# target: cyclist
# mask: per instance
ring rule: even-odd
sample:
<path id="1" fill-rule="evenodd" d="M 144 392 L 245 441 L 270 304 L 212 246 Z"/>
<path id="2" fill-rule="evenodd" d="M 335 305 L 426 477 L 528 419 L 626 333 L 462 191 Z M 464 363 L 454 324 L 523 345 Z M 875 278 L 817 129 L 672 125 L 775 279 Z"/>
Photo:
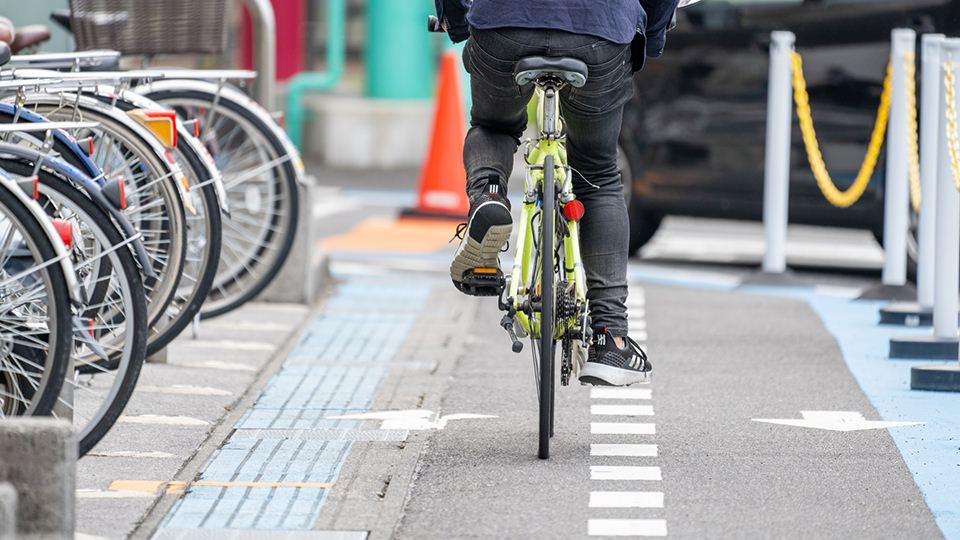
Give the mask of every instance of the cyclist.
<path id="1" fill-rule="evenodd" d="M 463 156 L 470 207 L 467 225 L 449 270 L 453 281 L 460 291 L 463 273 L 469 269 L 499 267 L 498 255 L 511 235 L 512 221 L 506 189 L 519 139 L 527 124 L 526 107 L 533 91 L 532 85 L 517 87 L 512 74 L 519 58 L 536 55 L 578 58 L 589 66 L 588 82 L 581 88 L 565 87 L 560 94 L 569 164 L 573 172 L 573 190 L 586 209 L 580 222 L 581 250 L 587 281 L 590 318 L 594 336 L 578 379 L 586 384 L 619 386 L 648 381 L 652 367 L 643 350 L 627 334 L 627 268 L 629 229 L 620 171 L 615 161 L 624 105 L 633 95 L 632 73 L 641 69 L 645 56 L 660 56 L 679 0 L 445 0 L 435 0 L 439 19 L 454 42 L 466 40 L 462 58 L 471 78 L 472 104 L 470 126 L 464 142 Z"/>

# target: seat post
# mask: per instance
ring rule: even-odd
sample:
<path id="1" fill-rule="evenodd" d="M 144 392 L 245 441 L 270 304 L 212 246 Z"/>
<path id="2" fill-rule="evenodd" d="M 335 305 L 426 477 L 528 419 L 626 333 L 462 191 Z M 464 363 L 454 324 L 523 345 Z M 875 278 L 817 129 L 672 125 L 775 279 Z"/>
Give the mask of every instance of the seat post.
<path id="1" fill-rule="evenodd" d="M 557 131 L 556 104 L 557 90 L 554 84 L 548 82 L 542 87 L 544 88 L 542 105 L 543 109 L 543 124 L 540 126 L 542 135 L 548 140 L 556 140 L 558 135 Z"/>

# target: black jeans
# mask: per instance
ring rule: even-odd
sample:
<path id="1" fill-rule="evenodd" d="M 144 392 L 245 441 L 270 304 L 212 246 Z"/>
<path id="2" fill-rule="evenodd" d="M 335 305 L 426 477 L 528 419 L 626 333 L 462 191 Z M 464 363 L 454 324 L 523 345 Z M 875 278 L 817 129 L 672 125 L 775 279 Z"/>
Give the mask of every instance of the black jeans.
<path id="1" fill-rule="evenodd" d="M 533 92 L 533 85 L 518 88 L 512 72 L 518 59 L 534 55 L 575 57 L 585 62 L 589 69 L 587 82 L 582 88 L 565 87 L 560 93 L 561 113 L 567 133 L 566 142 L 574 192 L 586 209 L 580 223 L 582 256 L 586 273 L 590 314 L 593 328 L 606 328 L 614 336 L 627 336 L 627 326 L 625 302 L 627 294 L 626 268 L 628 255 L 629 227 L 620 172 L 616 162 L 618 138 L 622 121 L 623 105 L 633 94 L 630 48 L 628 44 L 616 44 L 600 38 L 554 30 L 509 28 L 486 30 L 471 28 L 471 35 L 464 48 L 463 59 L 471 80 L 472 105 L 470 127 L 463 147 L 468 195 L 475 195 L 484 188 L 490 174 L 502 177 L 504 186 L 511 173 L 513 157 L 527 123 L 526 106 Z"/>

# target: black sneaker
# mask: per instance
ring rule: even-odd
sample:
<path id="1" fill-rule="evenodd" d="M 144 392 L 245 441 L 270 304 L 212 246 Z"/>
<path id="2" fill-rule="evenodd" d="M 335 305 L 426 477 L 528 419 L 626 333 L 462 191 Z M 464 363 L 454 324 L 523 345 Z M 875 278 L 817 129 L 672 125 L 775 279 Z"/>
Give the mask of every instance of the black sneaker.
<path id="1" fill-rule="evenodd" d="M 622 349 L 617 346 L 612 336 L 604 329 L 594 331 L 594 337 L 588 352 L 588 358 L 580 370 L 579 381 L 583 384 L 610 386 L 627 386 L 632 384 L 649 382 L 652 366 L 648 360 L 646 354 L 635 341 L 628 337 L 623 337 L 626 346 Z"/>
<path id="2" fill-rule="evenodd" d="M 491 177 L 486 190 L 479 195 L 471 198 L 468 222 L 458 229 L 457 236 L 462 239 L 450 266 L 450 275 L 455 287 L 467 294 L 485 296 L 499 295 L 504 279 L 499 264 L 499 254 L 507 243 L 512 231 L 512 220 L 509 201 L 504 197 L 502 185 L 496 177 Z"/>

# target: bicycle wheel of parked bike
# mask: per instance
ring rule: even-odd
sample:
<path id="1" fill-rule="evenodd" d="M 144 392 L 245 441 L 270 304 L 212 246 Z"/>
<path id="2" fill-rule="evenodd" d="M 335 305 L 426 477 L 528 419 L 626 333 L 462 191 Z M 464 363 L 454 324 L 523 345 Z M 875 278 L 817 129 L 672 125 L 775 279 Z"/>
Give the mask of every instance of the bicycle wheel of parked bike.
<path id="1" fill-rule="evenodd" d="M 142 281 L 132 253 L 107 212 L 71 183 L 71 179 L 57 171 L 54 164 L 47 162 L 37 173 L 37 201 L 48 215 L 70 225 L 75 232 L 72 248 L 74 264 L 86 303 L 79 308 L 73 322 L 75 339 L 71 357 L 73 369 L 64 382 L 71 400 L 62 400 L 61 407 L 70 411 L 79 439 L 79 455 L 84 455 L 104 436 L 119 416 L 132 394 L 146 354 L 147 338 L 147 311 Z M 19 174 L 31 174 L 31 165 L 20 160 L 13 161 L 0 156 L 0 167 Z"/>
<path id="2" fill-rule="evenodd" d="M 186 213 L 186 249 L 184 265 L 176 292 L 161 318 L 153 322 L 149 329 L 147 354 L 152 355 L 161 350 L 180 334 L 197 315 L 208 296 L 215 279 L 220 257 L 222 241 L 222 218 L 219 199 L 215 183 L 219 181 L 219 172 L 200 141 L 187 131 L 181 120 L 177 124 L 177 139 L 172 154 L 189 184 L 187 199 L 193 211 Z M 121 110 L 128 111 L 139 109 L 150 111 L 163 110 L 164 106 L 136 93 L 103 88 L 100 94 L 92 96 L 104 103 L 112 103 Z"/>
<path id="3" fill-rule="evenodd" d="M 160 80 L 133 90 L 173 109 L 183 118 L 200 120 L 200 140 L 211 153 L 224 178 L 230 211 L 230 217 L 223 220 L 221 259 L 214 284 L 200 315 L 204 318 L 221 315 L 241 305 L 261 292 L 277 274 L 288 256 L 294 240 L 298 218 L 298 179 L 301 173 L 300 159 L 287 138 L 265 110 L 237 89 L 202 81 Z"/>
<path id="4" fill-rule="evenodd" d="M 124 192 L 126 204 L 123 213 L 142 236 L 144 245 L 150 258 L 149 263 L 158 277 L 145 283 L 149 321 L 151 325 L 163 318 L 167 307 L 175 295 L 182 273 L 186 251 L 186 219 L 181 182 L 183 173 L 153 135 L 130 118 L 124 112 L 89 97 L 32 94 L 26 97 L 28 108 L 50 119 L 70 121 L 79 118 L 100 123 L 97 128 L 77 130 L 74 134 L 78 139 L 91 138 L 93 151 L 90 158 L 102 169 L 107 182 L 119 180 L 126 186 Z M 72 153 L 61 152 L 62 158 L 79 169 L 82 165 Z"/>
<path id="5" fill-rule="evenodd" d="M 534 338 L 534 351 L 539 354 L 538 387 L 539 415 L 539 441 L 538 456 L 542 459 L 549 458 L 549 445 L 553 432 L 554 401 L 555 393 L 554 383 L 555 321 L 555 273 L 554 256 L 556 252 L 555 241 L 555 225 L 556 221 L 555 200 L 554 157 L 549 155 L 544 159 L 543 172 L 540 224 L 540 240 L 538 248 L 538 265 L 540 269 L 540 300 L 541 304 L 539 338 Z"/>
<path id="6" fill-rule="evenodd" d="M 11 191 L 15 186 L 0 186 L 0 417 L 50 414 L 60 392 L 69 363 L 71 347 L 71 303 L 68 281 L 62 266 L 55 261 L 59 255 L 56 247 L 39 221 L 44 216 L 37 216 Z"/>

